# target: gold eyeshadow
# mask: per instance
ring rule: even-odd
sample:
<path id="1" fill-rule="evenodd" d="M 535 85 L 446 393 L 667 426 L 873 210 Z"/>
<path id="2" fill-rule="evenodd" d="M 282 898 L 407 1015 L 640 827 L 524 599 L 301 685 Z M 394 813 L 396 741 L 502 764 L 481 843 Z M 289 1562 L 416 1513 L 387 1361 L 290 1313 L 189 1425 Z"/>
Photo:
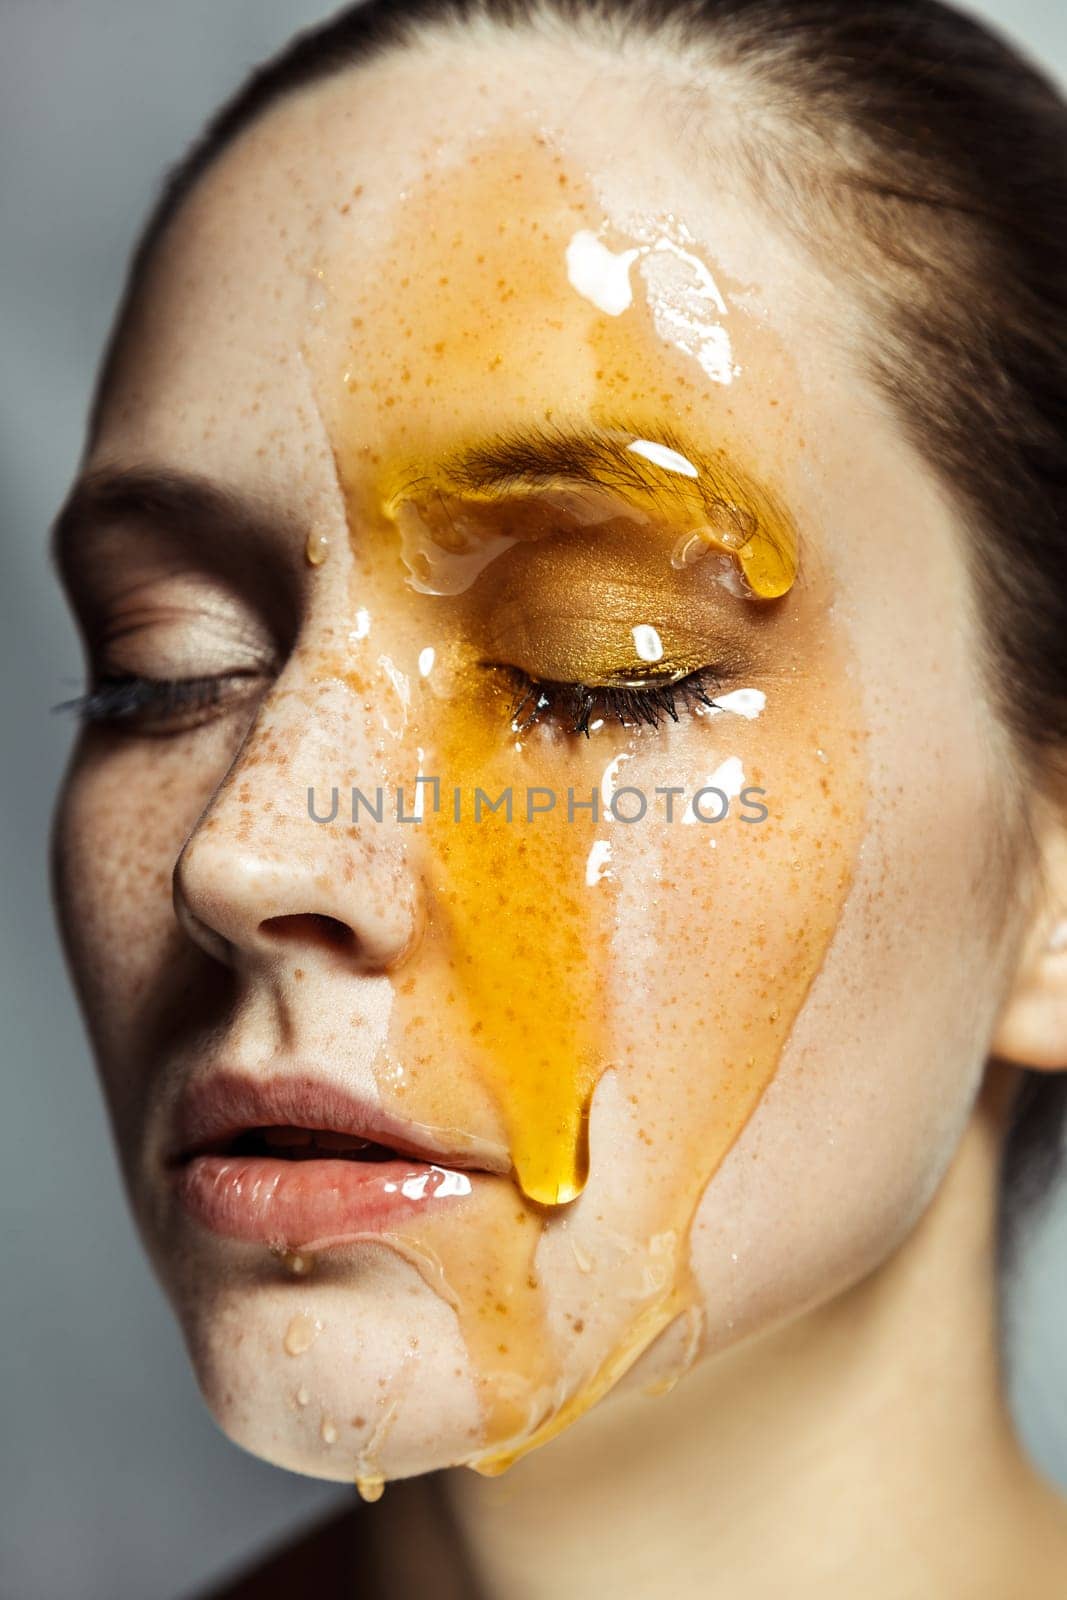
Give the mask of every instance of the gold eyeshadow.
<path id="1" fill-rule="evenodd" d="M 465 632 L 482 660 L 513 666 L 536 678 L 589 685 L 672 681 L 704 667 L 728 665 L 731 673 L 740 673 L 752 664 L 761 646 L 757 639 L 747 644 L 735 618 L 722 615 L 736 600 L 726 595 L 708 602 L 701 593 L 677 594 L 655 574 L 647 583 L 628 581 L 612 570 L 606 553 L 577 560 L 564 553 L 544 578 L 537 569 L 551 563 L 548 550 L 528 561 L 515 560 L 515 571 L 506 572 L 506 557 L 492 593 L 472 596 Z"/>

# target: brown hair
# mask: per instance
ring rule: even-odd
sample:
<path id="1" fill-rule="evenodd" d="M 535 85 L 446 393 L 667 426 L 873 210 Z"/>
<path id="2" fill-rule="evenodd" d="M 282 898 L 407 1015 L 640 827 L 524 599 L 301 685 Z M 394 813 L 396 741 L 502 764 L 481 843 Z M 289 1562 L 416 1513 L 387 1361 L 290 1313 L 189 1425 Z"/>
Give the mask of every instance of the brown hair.
<path id="1" fill-rule="evenodd" d="M 847 228 L 850 250 L 828 252 L 848 290 L 873 313 L 879 344 L 864 354 L 867 373 L 888 397 L 902 427 L 951 492 L 965 524 L 973 581 L 988 647 L 983 665 L 991 700 L 1016 742 L 1025 781 L 1051 792 L 1067 769 L 1067 106 L 1053 84 L 985 28 L 933 0 L 367 0 L 300 36 L 247 80 L 169 177 L 138 245 L 97 392 L 94 422 L 126 307 L 166 226 L 197 179 L 229 142 L 281 96 L 414 40 L 428 28 L 460 27 L 482 18 L 505 28 L 568 26 L 592 38 L 661 43 L 743 73 L 761 106 L 758 137 L 739 145 L 757 183 L 794 201 L 778 208 L 811 234 Z M 1005 1150 L 1003 1218 L 1009 1221 L 1047 1190 L 1059 1157 L 1067 1102 L 1067 1075 L 1025 1074 Z"/>

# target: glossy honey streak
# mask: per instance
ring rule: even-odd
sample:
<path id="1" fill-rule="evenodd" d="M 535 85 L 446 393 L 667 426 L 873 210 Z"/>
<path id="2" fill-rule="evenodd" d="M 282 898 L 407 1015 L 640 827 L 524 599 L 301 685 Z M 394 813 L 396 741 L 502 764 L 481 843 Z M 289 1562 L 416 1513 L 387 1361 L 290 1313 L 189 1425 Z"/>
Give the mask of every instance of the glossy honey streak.
<path id="1" fill-rule="evenodd" d="M 441 877 L 437 898 L 447 923 L 456 974 L 468 1007 L 468 1023 L 485 1079 L 502 1110 L 517 1181 L 526 1197 L 547 1207 L 570 1202 L 583 1190 L 588 1170 L 587 1119 L 590 1099 L 602 1062 L 603 1047 L 589 1005 L 574 994 L 574 976 L 596 960 L 594 912 L 573 873 L 576 839 L 588 831 L 554 811 L 526 822 L 497 811 L 434 829 Z M 509 737 L 510 713 L 502 696 L 495 697 L 501 720 L 494 725 L 479 706 L 455 707 L 442 746 L 443 764 L 468 798 L 481 786 L 493 799 L 508 785 L 493 786 L 496 752 Z M 603 976 L 594 969 L 588 972 L 593 985 Z"/>
<path id="2" fill-rule="evenodd" d="M 408 730 L 391 752 L 400 767 L 414 750 L 443 779 L 442 811 L 420 830 L 428 908 L 418 976 L 398 975 L 382 1102 L 441 1129 L 484 1128 L 488 1103 L 497 1110 L 516 1179 L 480 1179 L 462 1219 L 429 1215 L 412 1224 L 411 1258 L 456 1308 L 483 1417 L 468 1464 L 493 1473 L 562 1429 L 600 1398 L 697 1296 L 688 1263 L 687 1234 L 702 1193 L 759 1102 L 832 937 L 848 890 L 866 795 L 846 646 L 829 624 L 824 595 L 802 599 L 788 639 L 802 641 L 807 672 L 783 672 L 774 718 L 734 734 L 750 782 L 773 778 L 787 805 L 761 829 L 721 837 L 713 856 L 705 831 L 664 826 L 656 843 L 616 827 L 617 874 L 589 890 L 585 864 L 603 829 L 588 813 L 557 808 L 529 823 L 487 811 L 475 822 L 469 797 L 538 785 L 587 795 L 613 753 L 632 761 L 633 782 L 674 780 L 695 791 L 718 757 L 712 736 L 726 718 L 664 741 L 616 728 L 610 742 L 515 736 L 511 697 L 463 655 L 448 589 L 414 591 L 401 555 L 399 481 L 423 461 L 422 483 L 465 442 L 536 420 L 549 426 L 578 414 L 609 430 L 620 413 L 663 408 L 694 423 L 722 413 L 722 398 L 683 350 L 668 349 L 641 294 L 620 318 L 577 303 L 560 267 L 574 230 L 602 224 L 582 182 L 541 136 L 521 136 L 446 172 L 428 172 L 397 225 L 390 293 L 375 292 L 340 246 L 323 273 L 328 302 L 306 351 L 345 497 L 356 568 L 350 591 L 353 614 L 375 582 L 409 596 L 413 631 L 445 661 L 436 691 L 414 685 Z M 550 1320 L 542 1260 L 586 1203 L 588 1106 L 609 1067 L 642 1121 L 632 1132 L 646 1164 L 620 1224 L 632 1226 L 632 1250 L 597 1250 L 591 1273 L 610 1334 L 591 1354 Z M 795 530 L 774 499 L 739 480 L 723 451 L 711 484 L 667 481 L 643 503 L 671 504 L 662 562 L 693 536 L 735 563 L 745 583 L 733 606 L 791 597 L 799 560 Z M 618 933 L 636 914 L 627 867 L 639 877 L 659 850 L 650 882 L 677 919 L 673 937 L 680 970 L 706 971 L 700 993 L 676 993 L 660 973 L 641 1039 L 628 1036 L 614 1003 L 634 976 L 620 956 Z M 783 360 L 766 331 L 739 329 L 739 370 Z M 340 677 L 365 696 L 383 647 L 373 633 Z M 448 815 L 451 784 L 462 788 L 466 810 L 458 823 Z M 686 771 L 661 767 L 666 749 L 683 751 Z M 466 534 L 448 556 L 471 555 Z"/>

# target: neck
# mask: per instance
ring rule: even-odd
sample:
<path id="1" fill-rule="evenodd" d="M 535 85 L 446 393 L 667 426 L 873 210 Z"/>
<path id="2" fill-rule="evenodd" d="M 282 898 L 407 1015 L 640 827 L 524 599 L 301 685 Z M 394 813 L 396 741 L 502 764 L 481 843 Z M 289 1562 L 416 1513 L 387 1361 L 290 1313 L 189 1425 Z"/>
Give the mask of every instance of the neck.
<path id="1" fill-rule="evenodd" d="M 497 1480 L 454 1471 L 444 1481 L 451 1512 L 490 1600 L 562 1600 L 609 1592 L 618 1600 L 653 1594 L 699 1593 L 708 1600 L 787 1593 L 794 1600 L 845 1592 L 881 1600 L 924 1594 L 983 1596 L 1060 1594 L 1067 1539 L 1060 1504 L 1027 1464 L 1014 1435 L 1001 1384 L 996 1293 L 996 1192 L 1006 1095 L 1003 1080 L 991 1079 L 933 1203 L 901 1248 L 870 1276 L 825 1306 L 698 1366 L 664 1397 L 620 1393 Z"/>

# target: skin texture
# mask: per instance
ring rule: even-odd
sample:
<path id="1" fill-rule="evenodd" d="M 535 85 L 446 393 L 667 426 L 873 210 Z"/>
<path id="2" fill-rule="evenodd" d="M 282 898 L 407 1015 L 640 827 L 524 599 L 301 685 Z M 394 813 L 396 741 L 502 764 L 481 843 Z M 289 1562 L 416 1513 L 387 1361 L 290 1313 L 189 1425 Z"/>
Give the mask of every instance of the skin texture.
<path id="1" fill-rule="evenodd" d="M 1011 749 L 976 687 L 978 645 L 951 504 L 849 359 L 870 331 L 734 174 L 729 99 L 719 101 L 694 160 L 669 94 L 642 66 L 543 43 L 471 45 L 455 41 L 326 82 L 278 106 L 218 161 L 179 213 L 132 311 L 84 471 L 164 469 L 208 478 L 255 509 L 222 525 L 163 530 L 147 515 L 78 526 L 63 565 L 97 670 L 175 677 L 246 671 L 242 693 L 166 739 L 95 728 L 78 745 L 57 816 L 57 880 L 65 941 L 98 1056 L 135 1217 L 182 1325 L 207 1404 L 232 1439 L 281 1466 L 329 1478 L 400 1477 L 458 1463 L 501 1464 L 550 1415 L 575 1425 L 496 1483 L 457 1474 L 454 1509 L 494 1594 L 649 1593 L 624 1542 L 594 1554 L 558 1508 L 558 1487 L 598 1481 L 605 1525 L 632 1526 L 650 1494 L 663 1510 L 642 1559 L 710 1592 L 805 1592 L 926 1593 L 1002 1593 L 1024 1544 L 1036 1594 L 1063 1557 L 1062 1523 L 1020 1459 L 996 1396 L 989 1238 L 1005 1078 L 980 1093 L 989 1049 L 1061 1065 L 1035 891 Z M 262 1246 L 214 1238 L 180 1212 L 162 1166 L 176 1093 L 224 1064 L 263 1074 L 302 1067 L 509 1164 L 539 1099 L 471 1034 L 520 958 L 519 944 L 490 949 L 477 851 L 493 851 L 508 926 L 580 875 L 598 831 L 591 820 L 545 830 L 517 866 L 513 831 L 320 827 L 307 818 L 307 787 L 409 782 L 419 763 L 479 783 L 595 787 L 621 755 L 634 784 L 696 787 L 731 757 L 773 797 L 765 828 L 613 827 L 613 876 L 570 910 L 562 896 L 539 956 L 555 1019 L 543 1023 L 569 1105 L 585 1092 L 566 1062 L 590 1052 L 590 1177 L 583 1195 L 545 1217 L 506 1176 L 478 1179 L 471 1200 L 380 1241 L 327 1252 L 297 1278 Z M 549 424 L 611 425 L 623 411 L 644 439 L 692 436 L 771 493 L 800 538 L 800 577 L 774 608 L 699 574 L 668 593 L 679 511 L 650 540 L 614 509 L 564 546 L 509 550 L 458 596 L 418 596 L 406 580 L 391 495 L 485 434 Z M 478 665 L 486 654 L 538 677 L 580 676 L 616 652 L 631 621 L 680 628 L 686 666 L 725 658 L 724 686 L 766 693 L 760 718 L 686 716 L 657 730 L 604 726 L 587 741 L 541 726 L 510 742 L 504 692 Z M 584 227 L 619 251 L 668 235 L 702 261 L 724 294 L 737 374 L 712 379 L 655 309 L 656 285 L 633 266 L 634 306 L 612 317 L 575 290 L 562 267 L 568 241 Z M 939 1459 L 904 1560 L 885 1561 L 929 1440 L 898 1422 L 921 1382 L 939 1416 Z M 767 1451 L 797 1465 L 777 1503 L 782 1537 L 755 1531 Z M 518 1268 L 505 1357 L 487 1322 L 486 1287 Z M 959 1337 L 915 1361 L 931 1292 Z M 836 1530 L 832 1507 L 859 1493 L 851 1515 L 885 1529 L 860 1550 Z M 617 633 L 599 634 L 616 559 L 627 577 Z M 718 1483 L 719 1519 L 707 1544 L 697 1483 Z M 954 1516 L 992 1508 L 962 1560 Z M 465 1004 L 448 999 L 457 947 L 472 954 Z M 875 1417 L 861 1441 L 840 1420 L 850 1393 Z M 871 1518 L 859 1458 L 898 1511 Z M 352 931 L 343 949 L 321 937 L 323 916 Z M 971 1466 L 964 1493 L 953 1466 L 966 1438 Z"/>

